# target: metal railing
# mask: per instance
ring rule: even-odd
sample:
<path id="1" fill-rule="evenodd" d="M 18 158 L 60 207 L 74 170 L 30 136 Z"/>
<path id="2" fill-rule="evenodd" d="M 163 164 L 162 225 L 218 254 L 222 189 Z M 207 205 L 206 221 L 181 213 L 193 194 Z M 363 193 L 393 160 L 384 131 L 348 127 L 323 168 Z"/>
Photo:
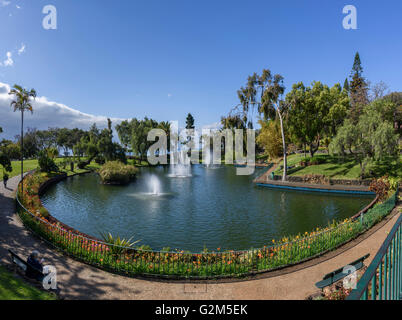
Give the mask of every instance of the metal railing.
<path id="1" fill-rule="evenodd" d="M 77 232 L 72 231 L 58 223 L 52 223 L 27 209 L 20 200 L 18 189 L 17 194 L 17 205 L 19 215 L 25 226 L 57 249 L 76 259 L 108 271 L 131 276 L 147 276 L 175 278 L 209 279 L 231 277 L 237 277 L 270 271 L 303 262 L 335 249 L 359 235 L 370 227 L 363 219 L 354 221 L 350 220 L 335 224 L 331 227 L 308 234 L 292 237 L 292 239 L 261 248 L 241 251 L 209 252 L 195 253 L 180 251 L 156 251 L 126 246 L 120 246 L 87 237 Z M 395 205 L 396 194 L 384 204 L 386 209 L 380 214 L 384 217 Z"/>
<path id="2" fill-rule="evenodd" d="M 351 292 L 347 299 L 350 300 L 402 300 L 402 215 L 400 215 L 396 223 L 370 265 L 358 283 L 356 289 Z"/>

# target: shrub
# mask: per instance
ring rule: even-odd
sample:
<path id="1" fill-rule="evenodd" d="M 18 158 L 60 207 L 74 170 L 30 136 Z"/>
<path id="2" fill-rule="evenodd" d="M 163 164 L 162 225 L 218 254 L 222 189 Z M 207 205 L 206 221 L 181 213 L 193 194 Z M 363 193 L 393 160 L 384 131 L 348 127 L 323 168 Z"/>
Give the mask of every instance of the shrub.
<path id="1" fill-rule="evenodd" d="M 390 181 L 389 183 L 388 177 L 381 177 L 383 178 L 373 180 L 370 185 L 370 191 L 375 192 L 379 197 L 379 201 L 383 201 L 386 199 L 391 188 Z"/>
<path id="2" fill-rule="evenodd" d="M 102 183 L 109 184 L 125 184 L 129 182 L 134 179 L 137 173 L 138 169 L 135 167 L 130 165 L 126 165 L 119 161 L 110 161 L 103 165 L 99 172 L 100 178 L 101 176 Z"/>
<path id="3" fill-rule="evenodd" d="M 41 216 L 42 217 L 46 219 L 48 219 L 50 217 L 50 213 L 48 211 L 45 207 L 40 207 L 39 212 Z"/>
<path id="4" fill-rule="evenodd" d="M 88 165 L 88 163 L 84 161 L 80 161 L 79 163 L 78 161 L 77 167 L 82 170 L 83 169 Z"/>
<path id="5" fill-rule="evenodd" d="M 311 158 L 310 159 L 310 165 L 317 165 L 321 164 L 325 162 L 325 158 L 319 156 L 315 156 Z"/>
<path id="6" fill-rule="evenodd" d="M 132 242 L 133 237 L 129 239 L 120 238 L 120 236 L 115 237 L 110 233 L 103 233 L 101 235 L 104 241 L 108 244 L 112 254 L 117 255 L 121 254 L 127 250 L 129 248 L 134 248 L 134 245 L 141 241 L 139 240 Z"/>
<path id="7" fill-rule="evenodd" d="M 58 166 L 55 163 L 53 159 L 49 157 L 48 153 L 45 151 L 41 151 L 39 154 L 38 162 L 40 170 L 43 172 L 49 173 L 52 172 L 58 172 L 59 170 Z"/>
<path id="8" fill-rule="evenodd" d="M 363 220 L 363 224 L 367 229 L 373 226 L 377 223 L 379 222 L 392 211 L 396 204 L 397 200 L 397 192 L 395 192 L 392 196 L 382 203 L 379 203 L 376 205 L 365 214 L 364 213 Z"/>
<path id="9" fill-rule="evenodd" d="M 314 156 L 316 157 L 306 158 L 305 158 L 300 161 L 300 165 L 304 167 L 308 166 L 317 165 L 324 163 L 325 163 L 325 158 L 318 156 Z"/>
<path id="10" fill-rule="evenodd" d="M 95 162 L 100 165 L 101 165 L 105 164 L 106 160 L 105 162 L 105 158 L 99 155 L 95 158 Z"/>

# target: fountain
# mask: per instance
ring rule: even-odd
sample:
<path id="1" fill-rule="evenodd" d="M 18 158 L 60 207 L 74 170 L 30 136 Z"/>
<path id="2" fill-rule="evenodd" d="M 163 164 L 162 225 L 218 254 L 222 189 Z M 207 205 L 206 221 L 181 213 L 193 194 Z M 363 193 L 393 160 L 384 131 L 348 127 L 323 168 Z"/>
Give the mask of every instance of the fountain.
<path id="1" fill-rule="evenodd" d="M 213 153 L 210 149 L 208 153 L 207 151 L 204 157 L 203 162 L 204 166 L 208 169 L 217 169 L 221 167 L 222 166 L 214 164 L 213 159 Z"/>
<path id="2" fill-rule="evenodd" d="M 168 177 L 183 178 L 190 177 L 192 176 L 191 171 L 191 167 L 190 163 L 189 158 L 186 153 L 186 151 L 180 151 L 182 152 L 177 152 L 178 159 L 178 163 L 171 166 L 171 172 Z"/>
<path id="3" fill-rule="evenodd" d="M 208 168 L 212 165 L 212 163 L 211 150 L 208 151 L 210 152 L 206 152 L 204 162 L 205 167 Z"/>
<path id="4" fill-rule="evenodd" d="M 152 175 L 147 175 L 143 176 L 143 180 L 145 181 L 146 188 L 146 192 L 137 192 L 128 194 L 129 196 L 137 198 L 143 200 L 164 200 L 169 199 L 174 197 L 174 193 L 169 193 L 163 192 L 162 187 L 162 185 L 159 177 L 155 174 L 150 174 Z"/>
<path id="5" fill-rule="evenodd" d="M 148 185 L 150 192 L 151 190 L 150 194 L 154 196 L 159 196 L 161 193 L 160 181 L 159 180 L 156 176 L 157 175 L 151 175 L 149 179 L 148 180 Z"/>

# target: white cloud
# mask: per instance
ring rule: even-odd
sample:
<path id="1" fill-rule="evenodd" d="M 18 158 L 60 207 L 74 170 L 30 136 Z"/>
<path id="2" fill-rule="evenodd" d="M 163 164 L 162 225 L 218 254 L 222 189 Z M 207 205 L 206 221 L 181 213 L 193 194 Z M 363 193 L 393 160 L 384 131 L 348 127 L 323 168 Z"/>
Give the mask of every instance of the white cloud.
<path id="1" fill-rule="evenodd" d="M 169 98 L 173 97 L 172 96 L 171 92 L 170 94 L 169 92 L 167 96 L 169 97 L 167 98 Z"/>
<path id="2" fill-rule="evenodd" d="M 21 9 L 21 6 L 17 5 L 16 6 L 17 9 Z"/>
<path id="3" fill-rule="evenodd" d="M 0 7 L 3 7 L 7 6 L 12 2 L 4 0 L 0 0 Z"/>
<path id="4" fill-rule="evenodd" d="M 25 127 L 36 128 L 40 130 L 46 129 L 50 127 L 59 127 L 87 129 L 95 122 L 99 128 L 107 128 L 107 117 L 103 116 L 98 116 L 84 113 L 57 102 L 50 101 L 45 97 L 37 97 L 33 103 L 34 114 L 27 113 L 25 119 L 24 118 Z M 0 138 L 12 138 L 18 134 L 20 126 L 20 115 L 18 112 L 14 112 L 10 105 L 12 98 L 8 93 L 10 90 L 10 85 L 0 82 L 0 125 L 3 129 L 3 133 L 1 134 Z M 113 126 L 126 119 L 112 118 Z"/>
<path id="5" fill-rule="evenodd" d="M 0 61 L 0 65 L 9 66 L 13 66 L 14 62 L 12 58 L 12 54 L 11 52 L 7 52 L 6 54 L 7 58 L 6 61 L 5 59 L 2 65 Z"/>
<path id="6" fill-rule="evenodd" d="M 25 44 L 22 43 L 21 47 L 22 48 L 18 49 L 18 55 L 20 55 L 25 52 L 26 48 Z"/>

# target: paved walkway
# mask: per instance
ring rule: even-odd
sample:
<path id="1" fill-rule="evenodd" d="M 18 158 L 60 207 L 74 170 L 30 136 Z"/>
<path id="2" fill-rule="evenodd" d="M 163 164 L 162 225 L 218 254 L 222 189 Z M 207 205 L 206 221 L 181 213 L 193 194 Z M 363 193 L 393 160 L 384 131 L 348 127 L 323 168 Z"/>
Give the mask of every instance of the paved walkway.
<path id="1" fill-rule="evenodd" d="M 4 190 L 2 182 L 0 188 L 0 264 L 10 264 L 7 249 L 11 248 L 22 256 L 27 256 L 34 249 L 39 250 L 44 256 L 46 263 L 56 266 L 58 273 L 58 281 L 62 298 L 69 299 L 166 299 L 203 299 L 208 300 L 237 299 L 241 300 L 258 299 L 303 299 L 317 291 L 314 285 L 317 281 L 321 280 L 324 274 L 343 266 L 368 253 L 372 254 L 368 262 L 369 264 L 394 224 L 400 212 L 401 206 L 394 210 L 394 215 L 380 225 L 371 234 L 365 235 L 365 239 L 354 242 L 342 250 L 320 258 L 320 264 L 316 261 L 289 269 L 290 273 L 279 275 L 272 273 L 260 278 L 247 281 L 220 283 L 196 284 L 172 282 L 160 282 L 129 278 L 111 274 L 75 261 L 60 254 L 50 248 L 44 243 L 25 230 L 15 212 L 13 196 L 18 182 L 18 178 L 9 179 L 9 189 Z"/>
<path id="2" fill-rule="evenodd" d="M 270 176 L 272 172 L 276 171 L 276 170 L 279 166 L 282 160 L 281 158 L 277 163 L 273 163 L 275 164 L 268 170 L 263 174 L 255 179 L 254 182 L 257 183 L 263 183 L 269 181 L 270 181 Z"/>

